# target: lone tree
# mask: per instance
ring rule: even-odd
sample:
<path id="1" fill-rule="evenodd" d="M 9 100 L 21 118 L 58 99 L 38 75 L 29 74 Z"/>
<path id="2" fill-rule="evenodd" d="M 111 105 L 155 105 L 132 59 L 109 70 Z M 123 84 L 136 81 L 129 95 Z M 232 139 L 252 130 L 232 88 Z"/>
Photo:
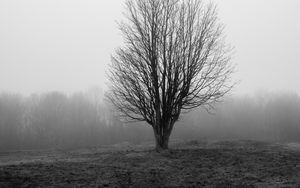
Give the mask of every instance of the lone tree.
<path id="1" fill-rule="evenodd" d="M 181 113 L 200 106 L 210 109 L 214 103 L 219 101 L 232 87 L 230 80 L 233 68 L 230 63 L 230 49 L 225 43 L 223 33 L 223 25 L 219 23 L 215 5 L 211 4 L 205 4 L 201 1 L 193 0 L 127 0 L 126 5 L 127 9 L 125 13 L 126 21 L 119 24 L 124 38 L 124 46 L 117 49 L 113 56 L 109 74 L 110 82 L 110 92 L 108 96 L 111 101 L 123 115 L 131 120 L 145 121 L 153 127 L 156 143 L 156 151 L 167 150 L 170 135 L 175 123 L 179 118 Z"/>

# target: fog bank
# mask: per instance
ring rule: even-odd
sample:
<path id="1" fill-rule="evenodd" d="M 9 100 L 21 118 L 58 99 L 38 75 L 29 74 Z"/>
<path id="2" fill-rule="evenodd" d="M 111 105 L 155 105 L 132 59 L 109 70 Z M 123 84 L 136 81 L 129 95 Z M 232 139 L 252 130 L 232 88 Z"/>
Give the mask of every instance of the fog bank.
<path id="1" fill-rule="evenodd" d="M 103 99 L 104 93 L 100 90 L 95 89 L 84 92 L 67 95 L 57 92 L 52 92 L 26 97 L 16 94 L 0 94 L 0 150 L 55 149 L 67 149 L 87 147 L 91 147 L 128 142 L 134 144 L 139 144 L 145 142 L 154 142 L 152 128 L 144 122 L 132 123 L 125 123 L 120 120 L 117 112 L 115 112 L 113 107 Z M 204 109 L 199 108 L 183 115 L 177 123 L 171 136 L 171 140 L 213 140 L 236 139 L 251 139 L 278 142 L 300 142 L 300 99 L 298 95 L 289 93 L 283 94 L 265 94 L 267 93 L 249 97 L 232 97 L 219 104 L 209 113 Z"/>

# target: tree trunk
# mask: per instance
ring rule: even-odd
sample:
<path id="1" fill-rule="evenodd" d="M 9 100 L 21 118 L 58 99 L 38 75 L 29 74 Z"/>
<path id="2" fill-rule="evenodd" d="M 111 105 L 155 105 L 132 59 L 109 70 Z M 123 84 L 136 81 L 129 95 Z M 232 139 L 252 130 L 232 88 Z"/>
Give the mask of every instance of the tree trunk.
<path id="1" fill-rule="evenodd" d="M 156 151 L 159 152 L 166 150 L 168 150 L 169 138 L 169 136 L 167 136 L 155 135 L 156 145 Z"/>
<path id="2" fill-rule="evenodd" d="M 156 144 L 156 151 L 159 152 L 163 151 L 168 150 L 169 138 L 170 138 L 171 130 L 173 129 L 169 129 L 167 130 L 163 129 L 162 131 L 158 130 L 161 128 L 152 128 L 154 129 L 154 133 Z M 173 125 L 172 126 L 173 128 Z"/>

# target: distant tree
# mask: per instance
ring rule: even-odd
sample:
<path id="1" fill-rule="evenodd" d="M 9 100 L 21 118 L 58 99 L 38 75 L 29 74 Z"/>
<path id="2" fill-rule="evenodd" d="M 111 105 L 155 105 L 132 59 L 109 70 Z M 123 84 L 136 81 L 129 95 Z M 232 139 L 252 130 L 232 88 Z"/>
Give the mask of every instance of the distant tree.
<path id="1" fill-rule="evenodd" d="M 14 94 L 1 94 L 0 97 L 0 150 L 3 149 L 16 149 L 20 146 L 21 142 L 21 135 L 23 127 L 22 126 L 22 115 L 24 111 L 23 100 L 23 99 L 20 95 Z"/>
<path id="2" fill-rule="evenodd" d="M 65 119 L 66 110 L 67 98 L 64 94 L 57 92 L 52 92 L 39 96 L 34 107 L 32 111 L 32 128 L 36 131 L 37 137 L 39 141 L 39 144 L 44 145 L 50 147 L 57 144 L 61 142 L 62 128 L 66 122 Z"/>
<path id="3" fill-rule="evenodd" d="M 175 122 L 179 119 L 181 112 L 201 106 L 209 109 L 233 87 L 229 80 L 234 67 L 229 63 L 231 50 L 224 42 L 223 25 L 219 23 L 215 5 L 211 4 L 206 5 L 202 1 L 192 0 L 129 0 L 126 2 L 127 10 L 126 14 L 127 22 L 120 23 L 120 29 L 124 37 L 125 46 L 118 48 L 113 56 L 109 76 L 111 84 L 108 97 L 125 118 L 138 121 L 145 121 L 153 127 L 156 143 L 156 149 L 160 151 L 168 148 L 169 138 Z"/>

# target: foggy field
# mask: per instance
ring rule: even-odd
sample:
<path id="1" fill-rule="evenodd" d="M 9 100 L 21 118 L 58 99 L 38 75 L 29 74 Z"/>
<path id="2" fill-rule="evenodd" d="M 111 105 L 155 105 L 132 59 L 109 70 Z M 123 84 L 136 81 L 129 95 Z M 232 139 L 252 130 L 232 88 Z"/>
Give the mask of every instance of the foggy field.
<path id="1" fill-rule="evenodd" d="M 229 141 L 207 142 L 192 141 L 186 142 L 179 141 L 175 142 L 171 142 L 171 151 L 160 154 L 152 151 L 153 144 L 131 145 L 127 143 L 105 147 L 78 150 L 64 151 L 53 150 L 51 151 L 34 151 L 6 152 L 0 153 L 0 187 L 296 187 L 300 185 L 300 149 L 299 144 L 280 144 L 252 141 Z"/>
<path id="2" fill-rule="evenodd" d="M 92 0 L 88 1 L 76 0 L 50 1 L 42 0 L 0 1 L 0 188 L 57 188 L 95 187 L 130 188 L 166 187 L 173 188 L 200 187 L 215 188 L 300 188 L 300 33 L 300 1 L 264 0 L 241 1 L 201 0 L 128 0 L 106 1 Z"/>
<path id="3" fill-rule="evenodd" d="M 215 114 L 208 114 L 204 109 L 198 109 L 183 115 L 175 127 L 171 138 L 170 151 L 159 153 L 155 152 L 153 133 L 150 127 L 143 123 L 123 124 L 107 104 L 103 103 L 98 94 L 93 92 L 69 96 L 59 93 L 51 93 L 33 96 L 27 98 L 14 95 L 0 95 L 0 188 L 5 187 L 173 187 L 295 187 L 300 184 L 300 115 L 300 99 L 298 95 L 287 94 L 279 95 L 265 95 L 252 97 L 230 98 L 216 107 Z M 186 140 L 209 140 L 209 142 L 191 141 Z M 211 140 L 224 140 L 213 143 Z M 239 140 L 257 140 L 255 141 L 237 141 Z"/>

